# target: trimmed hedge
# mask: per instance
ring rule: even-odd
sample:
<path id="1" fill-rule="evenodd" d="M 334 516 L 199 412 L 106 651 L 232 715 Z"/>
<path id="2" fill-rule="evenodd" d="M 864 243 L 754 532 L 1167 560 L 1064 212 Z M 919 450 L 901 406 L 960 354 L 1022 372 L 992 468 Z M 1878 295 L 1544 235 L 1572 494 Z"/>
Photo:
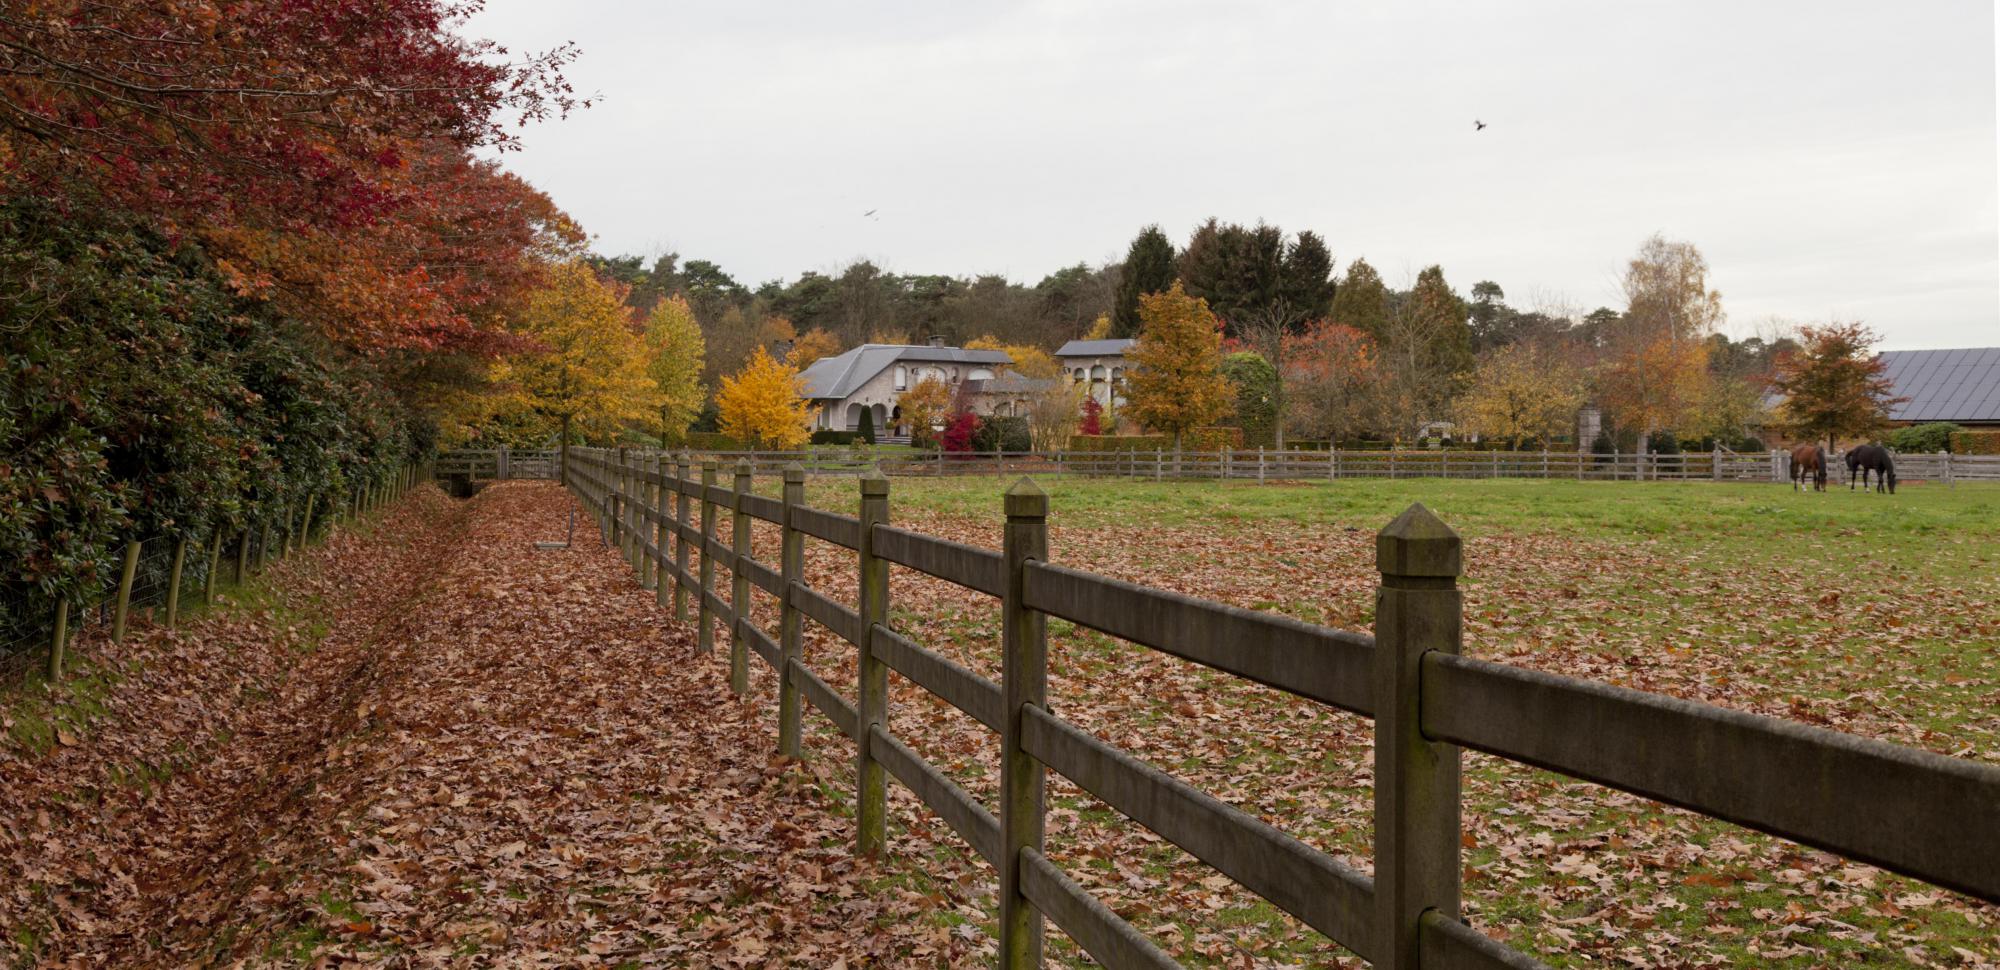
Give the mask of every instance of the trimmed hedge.
<path id="1" fill-rule="evenodd" d="M 1993 455 L 2000 454 L 2000 430 L 1990 430 L 1968 431 L 1961 430 L 1951 434 L 1949 440 L 1951 452 L 1955 454 L 1974 455 Z"/>
<path id="2" fill-rule="evenodd" d="M 690 431 L 686 436 L 686 446 L 692 450 L 713 451 L 739 451 L 746 450 L 742 444 L 729 436 L 718 432 Z"/>
<path id="3" fill-rule="evenodd" d="M 810 434 L 810 443 L 814 445 L 850 445 L 866 442 L 863 432 L 859 431 L 816 430 Z"/>
<path id="4" fill-rule="evenodd" d="M 1932 422 L 1896 429 L 1890 434 L 1886 443 L 1899 452 L 1913 452 L 1934 453 L 1951 449 L 1951 435 L 1962 430 L 1958 425 L 1948 422 Z"/>
<path id="5" fill-rule="evenodd" d="M 1071 435 L 1068 450 L 1082 452 L 1150 452 L 1156 450 L 1171 451 L 1171 439 L 1162 435 L 1079 435 Z"/>

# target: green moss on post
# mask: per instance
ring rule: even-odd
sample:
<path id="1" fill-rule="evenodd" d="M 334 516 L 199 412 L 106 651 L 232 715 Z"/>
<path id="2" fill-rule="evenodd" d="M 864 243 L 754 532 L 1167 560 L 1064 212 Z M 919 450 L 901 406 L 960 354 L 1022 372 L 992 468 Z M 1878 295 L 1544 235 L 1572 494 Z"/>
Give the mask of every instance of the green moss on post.
<path id="1" fill-rule="evenodd" d="M 131 593 L 142 543 L 136 541 L 126 543 L 119 585 L 115 600 L 112 637 L 116 641 L 123 641 L 127 625 Z"/>
<path id="2" fill-rule="evenodd" d="M 51 635 L 48 667 L 47 671 L 48 679 L 52 682 L 60 680 L 62 672 L 68 632 L 69 602 L 67 598 L 57 600 L 53 631 Z"/>
<path id="3" fill-rule="evenodd" d="M 179 613 L 179 604 L 183 573 L 188 543 L 184 535 L 177 539 L 172 560 L 166 607 L 166 623 L 169 628 L 177 625 Z"/>
<path id="4" fill-rule="evenodd" d="M 789 758 L 801 757 L 801 713 L 799 692 L 791 674 L 792 666 L 802 654 L 802 617 L 790 594 L 793 585 L 803 580 L 803 533 L 794 525 L 794 510 L 805 505 L 804 486 L 805 474 L 802 466 L 795 462 L 785 466 L 783 473 L 781 544 L 779 710 L 779 754 Z"/>
<path id="5" fill-rule="evenodd" d="M 1042 850 L 1044 828 L 1045 768 L 1021 747 L 1022 710 L 1028 706 L 1045 707 L 1047 667 L 1045 617 L 1025 606 L 1023 594 L 1026 562 L 1047 560 L 1047 495 L 1025 477 L 1009 488 L 1004 498 L 1006 517 L 1003 540 L 1006 586 L 1002 602 L 1003 650 L 1002 673 L 1003 713 L 1000 813 L 1002 841 L 999 940 L 1001 970 L 1029 970 L 1042 967 L 1044 924 L 1041 914 L 1022 894 L 1020 857 L 1022 849 Z"/>
<path id="6" fill-rule="evenodd" d="M 877 731 L 887 733 L 888 694 L 888 666 L 873 655 L 871 647 L 874 627 L 888 623 L 888 562 L 874 553 L 873 527 L 889 523 L 889 481 L 877 467 L 860 479 L 860 524 L 858 548 L 858 607 L 863 626 L 863 642 L 858 646 L 857 729 L 857 851 L 864 856 L 878 856 L 886 845 L 886 778 L 883 765 L 873 756 L 871 737 Z"/>

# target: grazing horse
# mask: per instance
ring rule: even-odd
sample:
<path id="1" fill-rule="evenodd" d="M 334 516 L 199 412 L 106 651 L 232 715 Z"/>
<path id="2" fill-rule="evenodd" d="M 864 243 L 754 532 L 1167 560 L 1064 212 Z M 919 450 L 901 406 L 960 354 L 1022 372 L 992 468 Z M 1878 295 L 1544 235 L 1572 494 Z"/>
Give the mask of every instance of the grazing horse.
<path id="1" fill-rule="evenodd" d="M 1855 447 L 1847 453 L 1846 460 L 1850 490 L 1854 488 L 1856 473 L 1859 469 L 1863 490 L 1868 490 L 1868 473 L 1875 472 L 1874 490 L 1894 494 L 1897 480 L 1892 454 L 1883 446 L 1876 444 L 1866 444 Z"/>
<path id="2" fill-rule="evenodd" d="M 1825 491 L 1827 476 L 1827 464 L 1824 450 L 1821 446 L 1814 444 L 1797 446 L 1791 453 L 1791 474 L 1796 491 L 1802 491 L 1809 473 L 1812 477 L 1814 491 Z"/>

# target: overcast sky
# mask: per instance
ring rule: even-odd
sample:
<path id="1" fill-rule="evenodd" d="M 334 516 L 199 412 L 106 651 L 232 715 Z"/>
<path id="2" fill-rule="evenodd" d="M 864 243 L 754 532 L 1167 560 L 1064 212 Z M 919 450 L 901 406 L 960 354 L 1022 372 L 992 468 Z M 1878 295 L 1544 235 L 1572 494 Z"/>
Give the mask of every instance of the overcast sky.
<path id="1" fill-rule="evenodd" d="M 598 106 L 525 133 L 526 148 L 505 160 L 594 232 L 599 251 L 713 259 L 747 285 L 868 259 L 896 273 L 1002 274 L 1030 283 L 1064 264 L 1117 260 L 1139 227 L 1156 221 L 1179 243 L 1207 216 L 1321 232 L 1342 264 L 1363 255 L 1398 287 L 1435 261 L 1462 294 L 1480 279 L 1499 281 L 1516 307 L 1618 305 L 1623 261 L 1653 231 L 1700 246 L 1739 336 L 1768 319 L 1862 319 L 1884 333 L 1886 349 L 2000 344 L 2000 165 L 1996 165 L 1995 26 L 1992 0 L 1837 2 L 1180 3 L 1170 1 L 663 3 L 640 0 L 493 0 L 467 31 L 525 50 L 575 40 L 583 57 L 567 74 Z"/>

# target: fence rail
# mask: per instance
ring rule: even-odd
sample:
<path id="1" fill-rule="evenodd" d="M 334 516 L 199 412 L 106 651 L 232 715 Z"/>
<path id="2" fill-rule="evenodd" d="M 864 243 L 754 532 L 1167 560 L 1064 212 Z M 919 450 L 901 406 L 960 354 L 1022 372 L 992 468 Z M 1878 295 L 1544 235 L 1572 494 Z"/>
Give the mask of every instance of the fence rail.
<path id="1" fill-rule="evenodd" d="M 659 600 L 693 591 L 705 650 L 716 623 L 728 635 L 733 689 L 746 693 L 748 657 L 758 656 L 778 674 L 780 754 L 800 754 L 799 714 L 810 706 L 856 745 L 857 850 L 871 855 L 885 848 L 885 777 L 904 785 L 998 871 L 1000 964 L 1010 970 L 1041 965 L 1043 919 L 1051 920 L 1104 966 L 1175 967 L 1158 947 L 1065 874 L 1043 854 L 1045 772 L 1055 770 L 1123 814 L 1369 961 L 1384 967 L 1540 967 L 1539 961 L 1493 941 L 1460 919 L 1460 749 L 1470 748 L 1584 779 L 1791 839 L 1997 903 L 2000 895 L 2000 768 L 1727 709 L 1461 657 L 1460 538 L 1421 506 L 1414 506 L 1377 535 L 1378 595 L 1374 636 L 1335 630 L 1103 577 L 1048 562 L 1045 495 L 1024 479 L 1006 492 L 1003 550 L 979 549 L 890 526 L 886 477 L 864 475 L 859 518 L 806 507 L 803 467 L 786 467 L 782 500 L 751 495 L 754 464 L 738 462 L 729 491 L 694 482 L 689 458 L 572 448 L 568 482 L 642 579 L 657 575 Z M 1056 716 L 1048 699 L 1045 617 L 1054 616 L 1375 720 L 1375 853 L 1373 878 Z M 1002 611 L 1003 662 L 998 682 L 926 649 L 887 624 L 891 563 L 995 596 Z M 888 730 L 886 677 L 892 671 L 966 713 L 1000 738 L 1000 806 L 992 812 Z M 857 649 L 858 680 L 851 700 L 804 666 L 799 631 L 810 618 Z M 810 536 L 856 552 L 859 580 L 852 609 L 803 582 L 803 541 Z M 691 546 L 707 559 L 716 513 L 730 515 L 732 546 L 716 563 L 732 572 L 730 599 L 718 596 L 715 570 L 684 568 Z M 753 519 L 779 526 L 781 562 L 775 569 L 751 557 L 748 528 Z M 776 596 L 781 610 L 776 640 L 751 623 L 753 588 Z M 686 521 L 688 494 L 702 503 L 702 530 L 663 527 Z M 700 461 L 701 483 L 715 482 L 719 461 Z"/>
<path id="2" fill-rule="evenodd" d="M 1589 481 L 1675 481 L 1790 482 L 1790 453 L 1594 454 L 1535 452 L 1424 450 L 1382 451 L 1270 451 L 1259 449 L 1212 452 L 1058 452 L 941 453 L 837 447 L 792 451 L 697 452 L 693 460 L 714 460 L 726 467 L 748 462 L 754 474 L 774 475 L 795 464 L 812 476 L 855 476 L 878 470 L 891 477 L 943 477 L 1004 475 L 1117 477 L 1149 480 L 1330 481 L 1354 478 L 1555 479 Z M 445 452 L 437 459 L 436 474 L 441 478 L 498 479 L 559 479 L 562 452 L 492 449 Z M 1895 456 L 1902 481 L 2000 481 L 2000 456 L 1909 453 Z M 1830 459 L 1830 482 L 1846 483 L 1845 464 L 1837 454 Z"/>

